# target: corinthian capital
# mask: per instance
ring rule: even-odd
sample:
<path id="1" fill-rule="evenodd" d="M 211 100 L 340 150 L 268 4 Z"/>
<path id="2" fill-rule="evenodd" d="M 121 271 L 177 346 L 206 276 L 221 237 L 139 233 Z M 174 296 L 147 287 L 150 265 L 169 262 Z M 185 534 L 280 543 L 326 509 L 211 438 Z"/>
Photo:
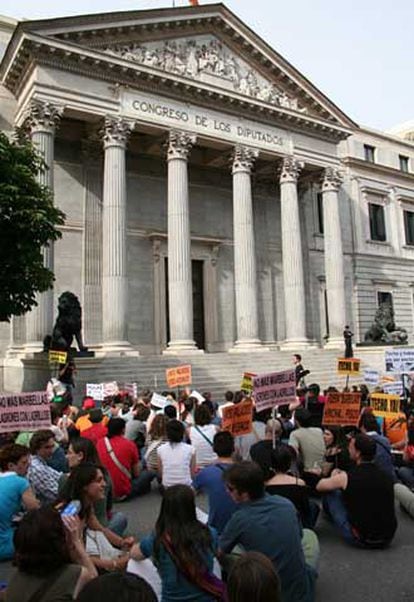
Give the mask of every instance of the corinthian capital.
<path id="1" fill-rule="evenodd" d="M 288 156 L 283 159 L 282 165 L 280 169 L 280 183 L 292 182 L 296 183 L 299 176 L 301 170 L 303 169 L 304 163 L 298 160 L 292 156 Z"/>
<path id="2" fill-rule="evenodd" d="M 176 159 L 180 159 L 187 160 L 192 147 L 196 141 L 196 136 L 188 133 L 176 130 L 170 130 L 168 140 L 167 156 L 167 160 Z"/>
<path id="3" fill-rule="evenodd" d="M 113 146 L 118 146 L 125 147 L 133 125 L 132 123 L 118 116 L 106 116 L 103 130 L 102 131 L 102 135 L 104 142 L 104 147 Z"/>
<path id="4" fill-rule="evenodd" d="M 232 171 L 233 174 L 240 171 L 248 172 L 250 173 L 253 167 L 255 161 L 259 154 L 258 150 L 248 147 L 241 145 L 237 145 L 234 150 L 233 158 Z"/>
<path id="5" fill-rule="evenodd" d="M 343 176 L 341 172 L 337 169 L 333 167 L 327 167 L 324 171 L 323 175 L 322 184 L 322 191 L 338 191 L 343 181 Z"/>
<path id="6" fill-rule="evenodd" d="M 64 106 L 58 106 L 46 101 L 36 100 L 32 100 L 28 108 L 25 124 L 31 132 L 37 129 L 49 130 L 53 134 L 55 129 L 59 122 L 64 110 Z"/>

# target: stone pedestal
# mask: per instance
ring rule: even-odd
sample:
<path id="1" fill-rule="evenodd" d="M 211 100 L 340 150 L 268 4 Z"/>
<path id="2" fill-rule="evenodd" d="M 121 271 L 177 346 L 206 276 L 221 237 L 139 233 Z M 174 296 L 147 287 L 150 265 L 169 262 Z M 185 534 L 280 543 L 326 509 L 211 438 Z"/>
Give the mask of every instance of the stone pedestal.
<path id="1" fill-rule="evenodd" d="M 103 220 L 102 237 L 102 322 L 102 328 L 103 338 L 102 351 L 107 354 L 139 353 L 133 350 L 127 339 L 127 321 L 128 287 L 126 269 L 126 173 L 125 164 L 126 144 L 131 128 L 130 123 L 118 117 L 106 117 L 103 134 L 104 144 Z"/>
<path id="2" fill-rule="evenodd" d="M 252 201 L 251 172 L 254 162 L 258 155 L 258 150 L 238 145 L 235 149 L 232 169 L 233 179 L 233 223 L 235 296 L 237 337 L 234 348 L 229 351 L 237 352 L 263 350 L 259 338 L 258 327 L 256 260 Z"/>
<path id="3" fill-rule="evenodd" d="M 198 351 L 193 338 L 192 275 L 191 268 L 191 250 L 188 183 L 188 156 L 196 140 L 195 136 L 179 131 L 170 131 L 169 136 L 167 156 L 168 168 L 168 289 L 170 340 L 164 353 L 177 353 Z"/>
<path id="4" fill-rule="evenodd" d="M 285 310 L 286 338 L 282 344 L 282 348 L 295 350 L 306 347 L 310 344 L 306 335 L 306 322 L 305 293 L 302 246 L 297 186 L 298 177 L 303 165 L 292 157 L 284 158 L 280 178 L 282 248 L 283 274 Z"/>
<path id="5" fill-rule="evenodd" d="M 329 338 L 326 348 L 340 348 L 344 346 L 343 331 L 346 324 L 345 285 L 344 260 L 343 255 L 342 237 L 339 208 L 339 197 L 338 193 L 342 180 L 340 173 L 333 168 L 329 167 L 325 171 L 322 183 L 324 230 L 324 241 L 325 269 L 329 325 Z"/>

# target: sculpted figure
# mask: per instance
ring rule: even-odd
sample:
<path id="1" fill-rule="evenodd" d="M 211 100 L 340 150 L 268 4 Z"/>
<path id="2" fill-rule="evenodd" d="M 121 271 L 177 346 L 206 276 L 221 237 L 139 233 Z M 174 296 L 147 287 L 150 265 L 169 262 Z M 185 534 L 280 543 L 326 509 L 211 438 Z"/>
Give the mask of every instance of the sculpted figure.
<path id="1" fill-rule="evenodd" d="M 67 291 L 60 295 L 58 302 L 58 315 L 53 329 L 52 336 L 46 337 L 44 343 L 45 349 L 63 350 L 68 351 L 72 344 L 74 337 L 78 345 L 79 351 L 87 351 L 82 339 L 82 311 L 80 303 L 76 295 L 71 292 Z"/>

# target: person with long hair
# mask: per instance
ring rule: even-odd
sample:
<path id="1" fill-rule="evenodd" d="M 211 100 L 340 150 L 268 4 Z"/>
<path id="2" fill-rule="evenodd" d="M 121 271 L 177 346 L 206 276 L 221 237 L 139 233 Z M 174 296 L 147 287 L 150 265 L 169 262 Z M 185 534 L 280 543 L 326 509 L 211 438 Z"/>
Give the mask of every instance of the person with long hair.
<path id="1" fill-rule="evenodd" d="M 196 464 L 199 469 L 201 469 L 213 463 L 217 460 L 217 456 L 213 448 L 213 440 L 218 428 L 211 423 L 212 415 L 209 409 L 204 403 L 200 405 L 196 406 L 194 413 L 194 424 L 188 428 L 188 434 L 192 445 L 195 449 L 196 455 Z"/>
<path id="2" fill-rule="evenodd" d="M 97 576 L 96 570 L 85 550 L 82 540 L 79 518 L 75 516 L 61 516 L 57 510 L 49 506 L 28 512 L 23 518 L 18 527 L 14 538 L 15 552 L 15 565 L 18 569 L 12 576 L 7 588 L 6 597 L 7 602 L 57 602 L 68 602 L 74 600 L 85 584 Z"/>
<path id="3" fill-rule="evenodd" d="M 351 462 L 348 449 L 348 442 L 344 430 L 341 426 L 323 427 L 323 436 L 326 448 L 325 455 L 325 461 L 322 467 L 323 476 L 328 476 L 334 468 L 347 471 L 351 468 Z"/>
<path id="4" fill-rule="evenodd" d="M 165 491 L 154 532 L 132 547 L 129 555 L 136 560 L 141 560 L 152 556 L 154 560 L 161 578 L 162 586 L 162 602 L 171 602 L 179 600 L 190 600 L 200 602 L 210 602 L 221 598 L 224 593 L 224 585 L 213 573 L 214 556 L 217 548 L 217 536 L 215 530 L 199 522 L 197 518 L 194 494 L 193 490 L 185 485 L 173 485 Z"/>
<path id="5" fill-rule="evenodd" d="M 234 564 L 229 574 L 227 583 L 228 589 L 228 596 L 229 602 L 282 602 L 281 590 L 279 577 L 270 559 L 264 555 L 258 552 L 251 551 L 243 554 Z"/>
<path id="6" fill-rule="evenodd" d="M 14 548 L 13 544 L 14 526 L 14 518 L 20 512 L 23 506 L 27 511 L 38 508 L 40 504 L 34 494 L 26 477 L 29 465 L 29 449 L 21 445 L 10 443 L 0 449 L 0 560 L 5 560 L 13 558 Z"/>
<path id="7" fill-rule="evenodd" d="M 162 444 L 168 441 L 166 430 L 168 420 L 165 414 L 156 414 L 149 429 L 146 441 L 145 461 L 148 470 L 153 471 L 157 471 L 158 467 L 158 461 L 157 450 Z"/>
<path id="8" fill-rule="evenodd" d="M 122 538 L 100 524 L 96 517 L 94 510 L 94 505 L 105 497 L 105 481 L 102 469 L 98 465 L 84 463 L 75 468 L 70 474 L 65 492 L 66 496 L 61 502 L 60 508 L 72 500 L 79 500 L 81 505 L 79 515 L 85 529 L 86 537 L 86 549 L 99 571 L 125 570 L 129 558 L 127 552 L 135 540 L 131 537 Z"/>
<path id="9" fill-rule="evenodd" d="M 170 420 L 167 424 L 166 429 L 168 441 L 159 447 L 157 451 L 158 459 L 158 473 L 162 480 L 162 486 L 165 488 L 178 484 L 192 485 L 192 477 L 195 473 L 195 451 L 193 446 L 183 442 L 185 431 L 183 423 L 177 420 Z"/>

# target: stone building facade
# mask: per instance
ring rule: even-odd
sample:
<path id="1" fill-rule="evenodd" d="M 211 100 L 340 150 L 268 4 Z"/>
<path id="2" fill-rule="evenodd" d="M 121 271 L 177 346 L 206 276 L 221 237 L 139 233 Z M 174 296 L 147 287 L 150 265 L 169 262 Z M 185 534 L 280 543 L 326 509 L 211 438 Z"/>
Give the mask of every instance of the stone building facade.
<path id="1" fill-rule="evenodd" d="M 40 177 L 54 190 L 55 202 L 67 215 L 62 238 L 44 257 L 57 276 L 54 290 L 40 296 L 38 308 L 2 329 L 3 353 L 9 358 L 28 357 L 41 348 L 42 338 L 52 329 L 58 296 L 67 289 L 77 294 L 83 305 L 85 341 L 100 355 L 255 351 L 268 349 L 342 345 L 343 325 L 350 323 L 360 341 L 373 320 L 378 304 L 392 302 L 397 324 L 407 329 L 412 339 L 414 292 L 414 146 L 411 141 L 361 128 L 222 4 L 195 7 L 116 13 L 19 23 L 1 63 L 2 84 L 15 103 L 8 126 L 25 126 L 50 168 Z"/>

